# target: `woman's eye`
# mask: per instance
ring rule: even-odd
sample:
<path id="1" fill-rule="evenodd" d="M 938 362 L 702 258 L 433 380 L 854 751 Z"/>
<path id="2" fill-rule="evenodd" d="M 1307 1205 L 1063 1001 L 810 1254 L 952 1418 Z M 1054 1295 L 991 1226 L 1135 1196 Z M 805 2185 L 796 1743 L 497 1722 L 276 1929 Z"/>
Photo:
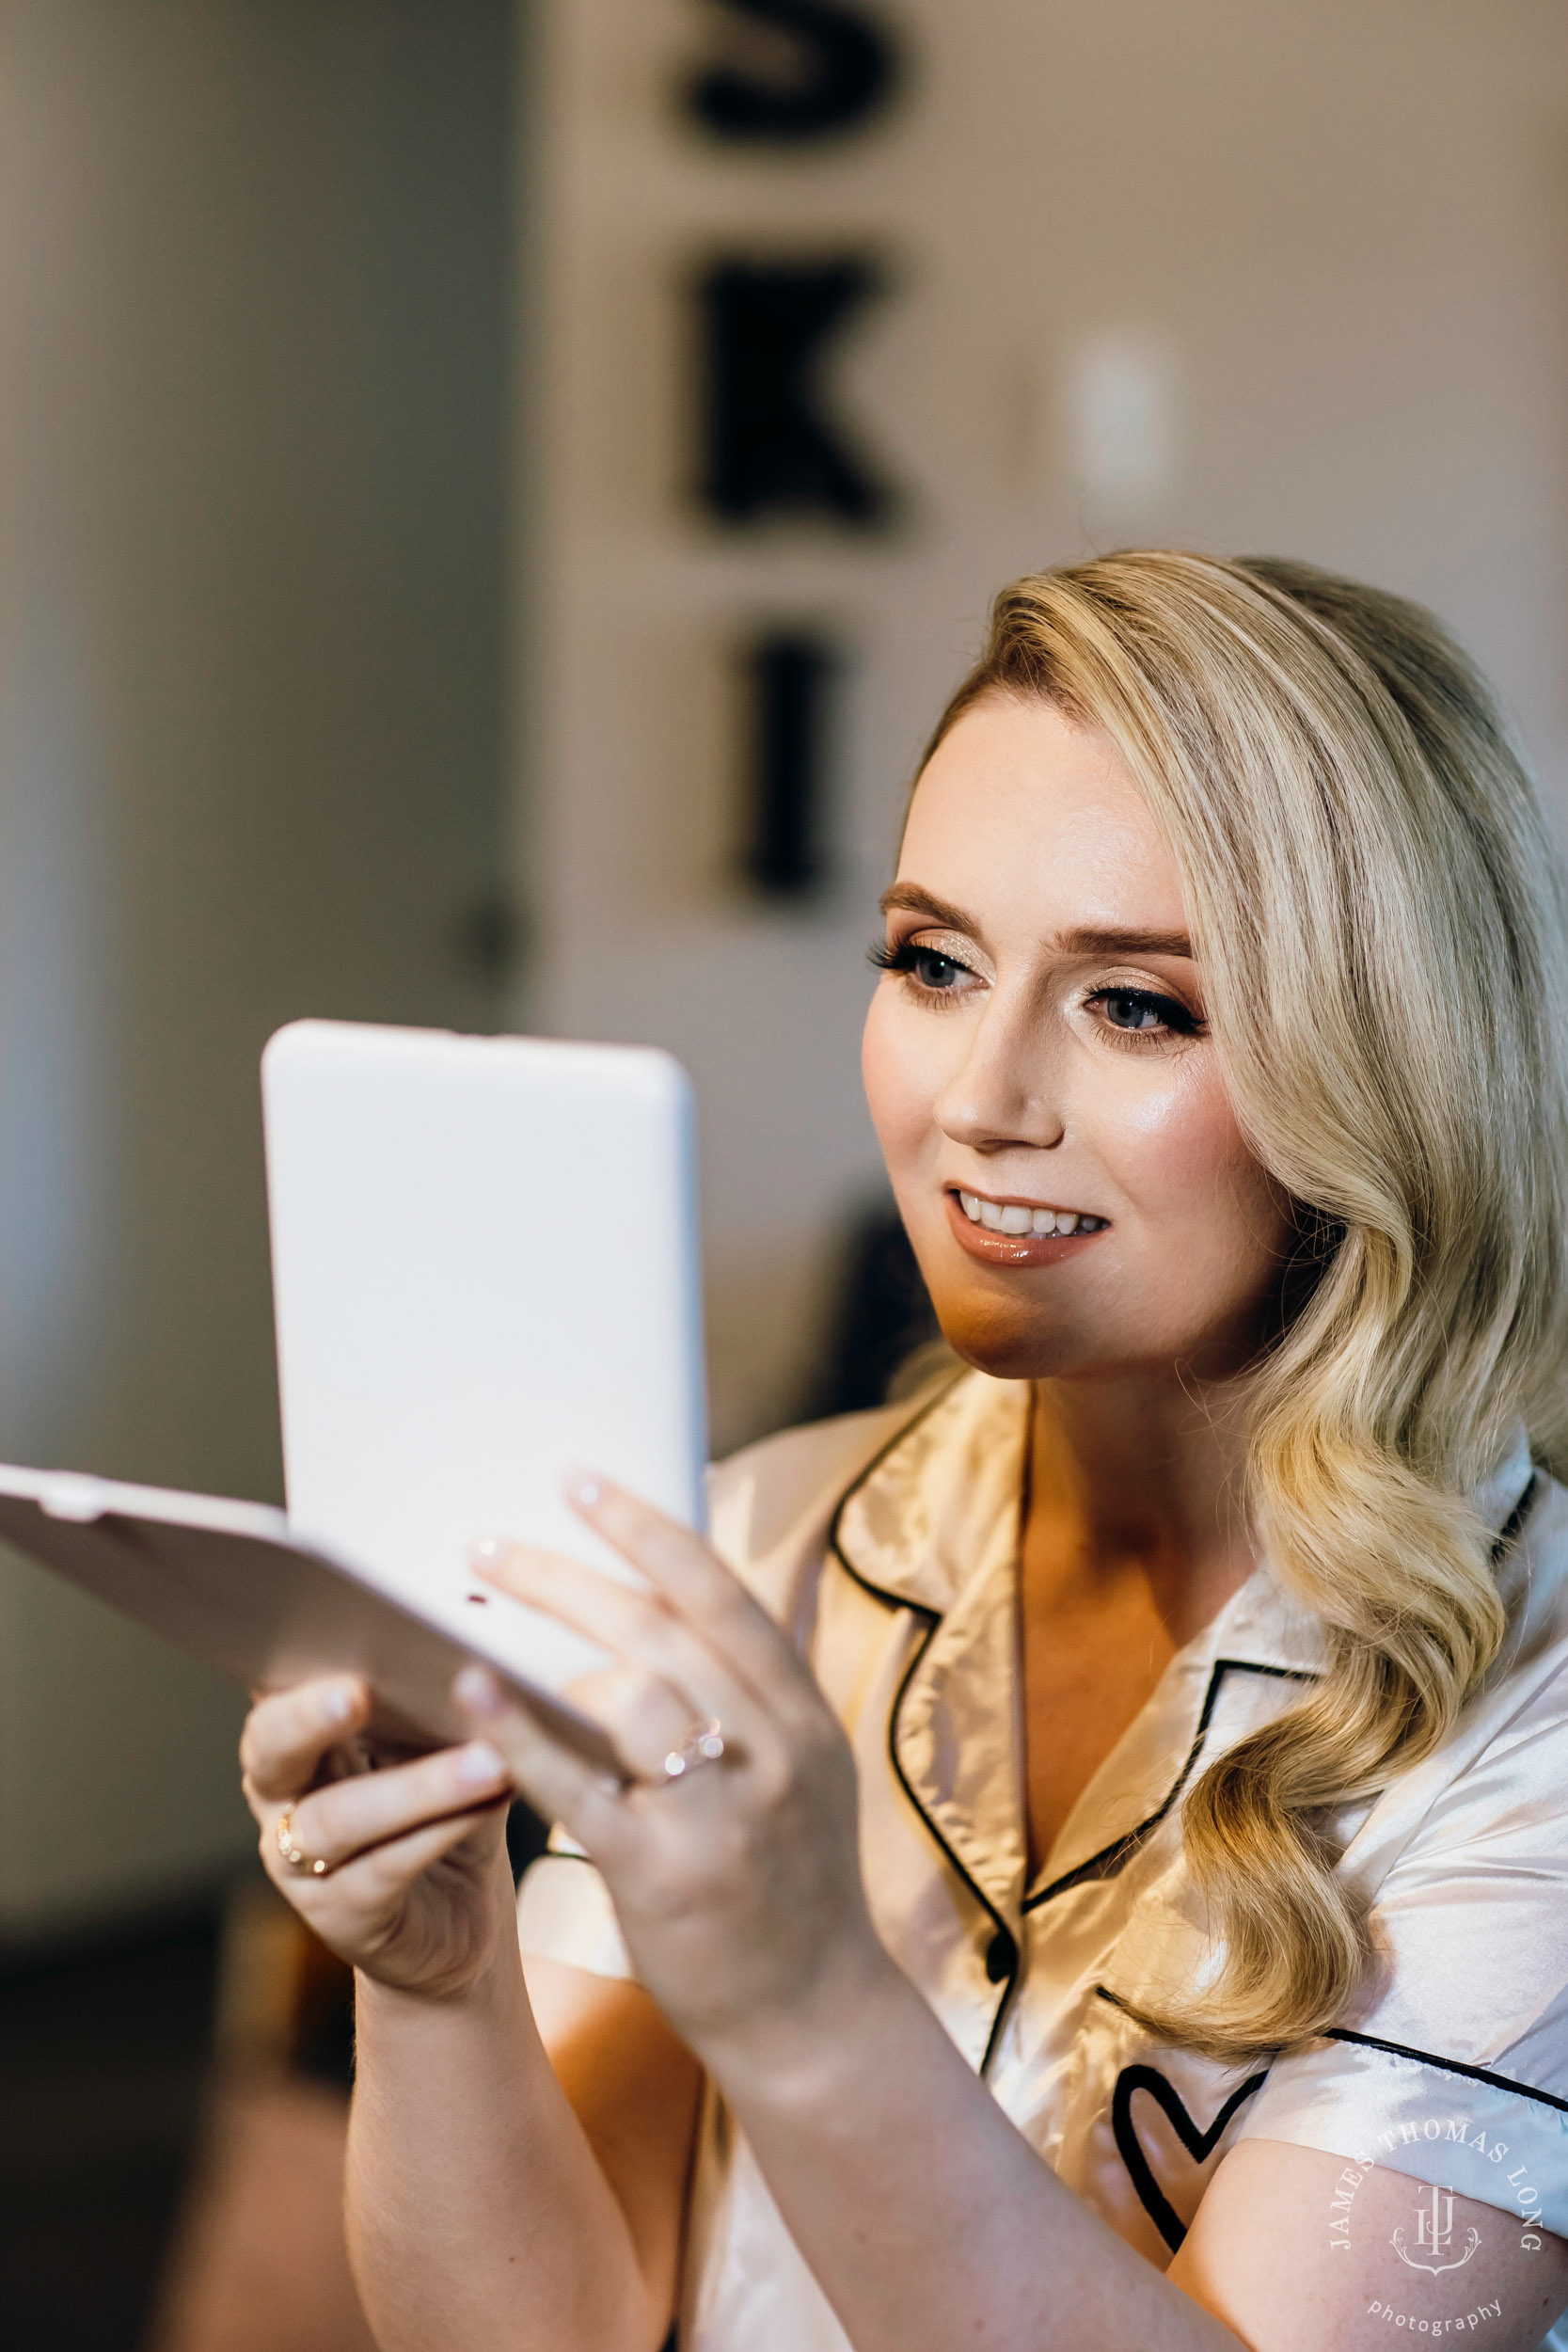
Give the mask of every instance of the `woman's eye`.
<path id="1" fill-rule="evenodd" d="M 1164 1025 L 1155 1005 L 1151 999 L 1131 993 L 1117 993 L 1102 999 L 1108 1020 L 1116 1026 L 1131 1030 L 1153 1029 Z"/>
<path id="2" fill-rule="evenodd" d="M 972 977 L 967 966 L 952 956 L 911 939 L 892 947 L 877 943 L 870 951 L 870 960 L 879 969 L 910 976 L 919 987 L 936 993 L 952 993 L 962 981 Z"/>
<path id="3" fill-rule="evenodd" d="M 1128 990 L 1101 991 L 1094 1000 L 1101 1007 L 1107 1024 L 1126 1033 L 1195 1035 L 1200 1025 L 1188 1009 L 1176 999 L 1153 992 Z"/>
<path id="4" fill-rule="evenodd" d="M 964 967 L 954 959 L 938 951 L 916 947 L 911 953 L 911 967 L 913 975 L 923 986 L 936 990 L 951 989 L 963 975 Z"/>

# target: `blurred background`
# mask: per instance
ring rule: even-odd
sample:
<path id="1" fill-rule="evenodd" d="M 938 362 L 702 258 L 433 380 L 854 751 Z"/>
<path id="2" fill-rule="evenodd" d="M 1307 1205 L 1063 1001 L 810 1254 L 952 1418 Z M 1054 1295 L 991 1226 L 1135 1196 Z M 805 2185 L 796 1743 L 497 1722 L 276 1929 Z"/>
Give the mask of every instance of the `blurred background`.
<path id="1" fill-rule="evenodd" d="M 688 1061 L 700 1096 L 716 1448 L 808 1413 L 874 1401 L 923 1314 L 888 1218 L 856 1069 L 866 945 L 919 746 L 977 642 L 990 592 L 1019 570 L 1138 540 L 1306 556 L 1428 600 L 1492 670 L 1559 808 L 1568 781 L 1568 4 L 1535 0 L 0 0 L 0 1457 L 275 1500 L 280 1492 L 256 1062 L 270 1029 L 299 1013 L 661 1042 Z M 342 1982 L 267 1897 L 233 1778 L 236 1695 L 20 1562 L 0 1554 L 0 2331 L 15 2352 L 353 2352 L 364 2344 L 334 2217 L 350 2051 Z"/>

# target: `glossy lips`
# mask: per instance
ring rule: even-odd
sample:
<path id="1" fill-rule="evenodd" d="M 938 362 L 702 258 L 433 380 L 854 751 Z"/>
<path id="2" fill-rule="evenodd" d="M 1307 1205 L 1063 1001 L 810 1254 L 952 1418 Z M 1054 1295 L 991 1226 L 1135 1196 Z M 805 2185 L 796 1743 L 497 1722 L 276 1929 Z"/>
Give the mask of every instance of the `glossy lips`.
<path id="1" fill-rule="evenodd" d="M 990 1264 L 1020 1268 L 1051 1264 L 1078 1252 L 1107 1229 L 1107 1221 L 1080 1213 L 1019 1202 L 999 1202 L 971 1192 L 949 1189 L 944 1194 L 950 1229 L 966 1253 Z"/>

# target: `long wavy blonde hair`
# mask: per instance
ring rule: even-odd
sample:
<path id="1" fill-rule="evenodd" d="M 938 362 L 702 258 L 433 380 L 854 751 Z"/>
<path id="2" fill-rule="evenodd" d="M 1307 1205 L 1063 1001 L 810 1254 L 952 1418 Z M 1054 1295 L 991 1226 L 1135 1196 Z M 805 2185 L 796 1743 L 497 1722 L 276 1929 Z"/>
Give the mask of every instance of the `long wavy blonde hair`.
<path id="1" fill-rule="evenodd" d="M 1215 1938 L 1217 1972 L 1199 2002 L 1147 2022 L 1219 2056 L 1286 2044 L 1324 2030 L 1343 2010 L 1368 1958 L 1364 1909 L 1336 1871 L 1328 1817 L 1435 1748 L 1496 1657 L 1507 1629 L 1475 1494 L 1524 1426 L 1548 1468 L 1568 1460 L 1568 972 L 1560 863 L 1530 781 L 1481 677 L 1429 613 L 1400 598 L 1292 563 L 1138 550 L 1022 579 L 998 596 L 984 654 L 946 709 L 931 746 L 985 693 L 1043 698 L 1115 742 L 1147 800 L 1180 869 L 1212 1034 L 1238 1118 L 1261 1163 L 1302 1206 L 1294 1311 L 1253 1375 L 1248 1500 L 1276 1574 L 1325 1628 L 1328 1664 L 1310 1694 L 1206 1769 L 1183 1808 L 1185 1852 Z"/>

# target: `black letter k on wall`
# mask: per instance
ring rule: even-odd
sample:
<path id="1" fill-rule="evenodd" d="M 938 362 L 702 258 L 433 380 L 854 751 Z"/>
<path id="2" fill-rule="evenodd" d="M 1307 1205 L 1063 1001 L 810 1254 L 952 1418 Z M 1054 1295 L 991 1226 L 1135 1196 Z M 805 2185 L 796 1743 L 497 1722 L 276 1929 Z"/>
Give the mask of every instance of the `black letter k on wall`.
<path id="1" fill-rule="evenodd" d="M 823 410 L 824 346 L 882 284 L 879 271 L 863 261 L 843 258 L 805 263 L 720 262 L 708 268 L 697 287 L 703 337 L 704 408 L 700 496 L 713 516 L 734 525 L 815 516 L 864 531 L 890 519 L 895 496 Z"/>

